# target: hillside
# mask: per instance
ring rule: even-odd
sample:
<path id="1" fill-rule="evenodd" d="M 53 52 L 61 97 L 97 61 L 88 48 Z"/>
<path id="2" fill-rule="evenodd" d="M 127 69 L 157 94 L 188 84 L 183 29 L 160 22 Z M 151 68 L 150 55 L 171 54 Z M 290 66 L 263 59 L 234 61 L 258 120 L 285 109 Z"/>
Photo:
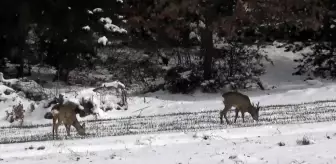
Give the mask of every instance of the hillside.
<path id="1" fill-rule="evenodd" d="M 331 81 L 317 79 L 304 81 L 304 77 L 290 75 L 295 65 L 293 59 L 297 58 L 299 53 L 294 54 L 272 46 L 267 46 L 264 50 L 269 52 L 269 57 L 274 61 L 274 65 L 267 65 L 267 73 L 261 77 L 262 82 L 266 84 L 268 89 L 261 91 L 257 89 L 242 91 L 251 97 L 252 102 L 259 102 L 262 106 L 259 123 L 254 123 L 248 114 L 246 124 L 239 117 L 237 123 L 229 126 L 219 124 L 218 112 L 223 106 L 220 94 L 207 94 L 199 92 L 185 95 L 179 94 L 171 94 L 165 91 L 159 91 L 142 95 L 128 97 L 128 110 L 114 110 L 106 112 L 100 111 L 100 117 L 96 121 L 92 116 L 78 119 L 82 121 L 87 120 L 87 134 L 86 139 L 82 139 L 72 130 L 72 140 L 50 140 L 51 128 L 51 121 L 43 118 L 44 113 L 50 109 L 45 109 L 40 105 L 32 112 L 27 114 L 24 124 L 24 128 L 11 128 L 14 124 L 10 125 L 7 121 L 2 120 L 0 130 L 1 138 L 0 160 L 9 163 L 14 163 L 23 160 L 27 163 L 62 163 L 67 162 L 86 163 L 90 162 L 97 163 L 105 161 L 117 163 L 157 163 L 158 159 L 164 163 L 247 163 L 335 163 L 334 150 L 330 145 L 334 144 L 334 136 L 335 106 L 334 95 L 336 87 Z M 24 102 L 24 107 L 28 106 L 30 101 L 18 98 L 12 99 L 17 96 L 13 93 L 7 102 L 2 102 L 0 113 L 2 118 L 5 109 L 19 101 Z M 92 88 L 78 90 L 79 97 L 92 96 Z M 302 145 L 298 142 L 308 136 L 308 145 Z M 65 130 L 62 125 L 60 134 L 64 136 Z M 69 98 L 76 98 L 71 94 L 64 94 Z M 278 146 L 279 141 L 286 144 L 282 146 Z M 229 116 L 233 120 L 233 111 Z M 93 98 L 100 100 L 99 96 Z M 7 144 L 13 142 L 24 142 Z"/>

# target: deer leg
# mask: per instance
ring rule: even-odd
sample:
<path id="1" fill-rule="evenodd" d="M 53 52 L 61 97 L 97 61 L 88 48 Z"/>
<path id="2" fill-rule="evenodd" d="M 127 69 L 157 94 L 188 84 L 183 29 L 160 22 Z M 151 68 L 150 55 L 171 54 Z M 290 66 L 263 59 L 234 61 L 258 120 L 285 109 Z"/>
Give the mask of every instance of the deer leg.
<path id="1" fill-rule="evenodd" d="M 65 125 L 67 134 L 67 136 L 70 136 L 70 131 L 71 125 Z"/>
<path id="2" fill-rule="evenodd" d="M 55 131 L 56 121 L 53 117 L 53 124 L 52 129 L 53 141 L 54 139 Z"/>
<path id="3" fill-rule="evenodd" d="M 244 124 L 244 112 L 241 112 L 242 117 L 243 121 Z"/>
<path id="4" fill-rule="evenodd" d="M 224 109 L 220 111 L 220 124 L 223 124 L 223 121 Z"/>
<path id="5" fill-rule="evenodd" d="M 58 138 L 58 132 L 59 122 L 56 124 L 55 124 L 56 138 L 57 140 Z"/>
<path id="6" fill-rule="evenodd" d="M 227 113 L 229 109 L 230 108 L 225 107 L 223 111 L 223 115 L 225 119 L 227 124 L 230 124 L 227 118 Z"/>
<path id="7" fill-rule="evenodd" d="M 237 108 L 235 111 L 235 118 L 234 122 L 235 124 L 238 117 L 239 111 Z"/>
<path id="8" fill-rule="evenodd" d="M 226 116 L 228 110 L 225 108 L 224 109 L 220 111 L 220 124 L 223 124 L 223 115 L 226 120 L 227 124 L 229 124 Z"/>

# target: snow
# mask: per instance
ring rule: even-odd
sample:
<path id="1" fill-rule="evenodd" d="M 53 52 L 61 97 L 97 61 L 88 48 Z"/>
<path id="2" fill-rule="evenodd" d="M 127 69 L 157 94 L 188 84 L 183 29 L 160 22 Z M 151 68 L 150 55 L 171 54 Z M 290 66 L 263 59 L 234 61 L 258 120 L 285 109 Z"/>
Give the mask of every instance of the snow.
<path id="1" fill-rule="evenodd" d="M 4 79 L 3 74 L 4 73 L 0 72 L 0 82 L 1 82 L 7 85 L 11 85 L 10 86 L 15 84 L 19 81 L 16 79 Z"/>
<path id="2" fill-rule="evenodd" d="M 158 160 L 161 164 L 182 163 L 222 163 L 233 164 L 241 162 L 248 164 L 270 163 L 270 164 L 299 162 L 314 163 L 334 163 L 336 147 L 330 145 L 336 144 L 333 134 L 336 127 L 336 123 L 318 123 L 314 124 L 293 125 L 281 126 L 269 126 L 254 128 L 239 128 L 227 130 L 199 131 L 200 132 L 136 135 L 77 140 L 78 141 L 67 140 L 25 143 L 0 145 L 0 158 L 7 163 L 14 163 L 24 160 L 25 163 L 64 163 L 68 162 L 85 163 L 89 163 L 112 162 L 117 164 L 146 163 L 157 163 Z M 308 135 L 314 136 L 316 144 L 302 145 L 296 143 L 296 140 Z M 285 146 L 278 146 L 277 142 L 284 142 Z M 45 150 L 36 150 L 40 146 L 45 146 Z M 327 134 L 331 139 L 326 138 Z"/>
<path id="3" fill-rule="evenodd" d="M 112 21 L 109 17 L 103 18 L 104 17 L 100 18 L 100 22 L 110 24 L 112 23 Z"/>
<path id="4" fill-rule="evenodd" d="M 119 15 L 117 15 L 119 19 L 123 19 L 124 17 L 125 16 Z"/>
<path id="5" fill-rule="evenodd" d="M 113 24 L 110 24 L 108 23 L 104 25 L 105 29 L 111 32 L 126 33 L 128 32 L 123 28 L 121 28 Z"/>
<path id="6" fill-rule="evenodd" d="M 106 36 L 102 36 L 104 37 L 100 37 L 98 40 L 98 43 L 101 44 L 103 44 L 105 46 L 107 44 L 108 40 Z"/>
<path id="7" fill-rule="evenodd" d="M 95 8 L 94 10 L 93 8 L 93 13 L 100 13 L 104 11 L 100 8 Z"/>
<path id="8" fill-rule="evenodd" d="M 87 25 L 81 28 L 84 30 L 89 31 L 90 31 L 90 27 Z"/>
<path id="9" fill-rule="evenodd" d="M 191 33 L 190 31 L 189 38 L 190 39 L 196 38 L 199 39 L 198 35 L 193 31 Z"/>
<path id="10" fill-rule="evenodd" d="M 190 74 L 191 76 L 192 71 L 187 71 L 180 73 L 181 78 L 184 79 L 189 79 Z"/>
<path id="11" fill-rule="evenodd" d="M 105 24 L 104 27 L 107 30 L 111 32 L 126 33 L 128 32 L 123 28 L 120 28 L 119 26 L 112 24 L 112 20 L 108 17 L 103 18 L 103 17 L 99 19 L 99 21 Z"/>
<path id="12" fill-rule="evenodd" d="M 47 141 L 11 144 L 0 144 L 0 162 L 13 163 L 23 162 L 27 164 L 34 163 L 91 163 L 112 162 L 117 164 L 140 163 L 155 163 L 159 161 L 163 164 L 183 163 L 221 163 L 230 164 L 241 163 L 250 164 L 307 163 L 336 163 L 336 147 L 331 145 L 336 145 L 335 135 L 336 121 L 329 122 L 280 125 L 273 124 L 246 128 L 225 128 L 218 130 L 159 133 L 80 139 Z M 261 77 L 262 83 L 266 86 L 264 91 L 256 90 L 238 90 L 248 95 L 253 103 L 260 102 L 260 105 L 295 104 L 320 100 L 328 100 L 335 99 L 336 85 L 329 80 L 317 79 L 305 80 L 304 76 L 291 76 L 296 64 L 292 61 L 299 57 L 299 53 L 284 52 L 284 48 L 275 48 L 276 43 L 261 49 L 267 53 L 275 64 L 266 63 L 267 73 Z M 128 110 L 115 110 L 104 112 L 101 108 L 115 107 L 119 98 L 111 93 L 94 92 L 94 88 L 83 88 L 78 91 L 64 94 L 66 101 L 77 102 L 82 99 L 94 101 L 94 112 L 99 114 L 99 118 L 116 118 L 132 116 L 144 116 L 183 112 L 197 112 L 223 109 L 221 93 L 213 94 L 208 94 L 197 92 L 189 95 L 175 94 L 169 94 L 165 91 L 129 96 L 128 101 Z M 20 96 L 9 87 L 4 85 L 0 85 L 0 98 L 6 100 L 0 103 L 0 119 L 6 115 L 4 111 L 10 109 L 19 102 L 22 102 L 25 108 L 32 102 Z M 43 115 L 51 108 L 43 109 L 44 101 L 36 105 L 36 109 L 32 112 L 26 111 L 24 125 L 49 123 L 52 121 L 43 119 Z M 106 87 L 124 85 L 117 80 L 100 85 Z M 1 75 L 0 80 L 5 83 L 15 83 L 18 79 L 4 79 Z M 105 36 L 98 39 L 98 43 L 106 45 L 108 41 Z M 51 131 L 51 126 L 38 128 L 40 132 Z M 0 120 L 0 126 L 9 126 L 8 121 Z M 77 117 L 79 121 L 95 119 L 89 116 L 84 118 Z M 186 77 L 190 72 L 186 71 L 180 75 Z M 302 144 L 302 140 L 310 141 L 308 145 Z M 45 150 L 36 150 L 41 146 L 45 146 Z M 251 120 L 250 115 L 245 115 L 246 120 Z M 3 94 L 7 90 L 11 91 L 10 95 Z M 279 146 L 278 142 L 284 142 L 285 146 Z M 334 104 L 325 104 L 332 109 Z M 5 130 L 0 129 L 0 135 Z M 304 110 L 312 109 L 308 106 Z M 310 51 L 308 48 L 301 51 Z M 18 136 L 27 134 L 14 134 Z M 27 148 L 32 145 L 32 149 Z"/>
<path id="13" fill-rule="evenodd" d="M 200 28 L 204 29 L 206 26 L 203 21 L 199 20 L 198 24 Z"/>
<path id="14" fill-rule="evenodd" d="M 90 10 L 87 10 L 88 15 L 89 14 L 93 14 L 94 13 Z"/>
<path id="15" fill-rule="evenodd" d="M 101 86 L 104 87 L 108 87 L 121 88 L 125 88 L 125 85 L 119 81 L 114 81 L 112 82 L 102 83 Z"/>

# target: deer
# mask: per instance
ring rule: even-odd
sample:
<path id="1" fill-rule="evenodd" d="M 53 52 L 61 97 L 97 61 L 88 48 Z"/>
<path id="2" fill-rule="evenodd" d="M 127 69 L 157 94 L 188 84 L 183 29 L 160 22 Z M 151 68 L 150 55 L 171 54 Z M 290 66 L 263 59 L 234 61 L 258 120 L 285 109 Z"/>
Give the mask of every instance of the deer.
<path id="1" fill-rule="evenodd" d="M 75 109 L 76 114 L 79 114 L 81 118 L 82 117 L 86 117 L 86 116 L 91 114 L 95 114 L 96 118 L 97 118 L 98 113 L 93 113 L 94 104 L 92 99 L 90 100 L 85 100 L 83 96 L 79 103 L 80 105 L 84 107 L 84 110 L 82 110 L 78 108 Z M 64 95 L 60 94 L 59 93 L 59 98 L 55 97 L 53 100 L 49 102 L 47 106 L 43 108 L 48 108 L 52 105 L 50 104 L 56 104 L 51 109 L 51 111 L 54 110 L 58 110 L 61 105 L 62 105 L 65 100 L 64 99 Z M 52 119 L 53 117 L 51 112 L 47 112 L 44 116 L 45 119 Z"/>
<path id="2" fill-rule="evenodd" d="M 243 94 L 239 92 L 227 92 L 222 94 L 223 100 L 225 107 L 224 109 L 220 111 L 220 123 L 223 124 L 223 115 L 225 119 L 227 124 L 230 124 L 226 116 L 228 111 L 233 107 L 235 107 L 235 117 L 234 122 L 235 124 L 238 117 L 238 113 L 241 112 L 243 123 L 245 122 L 244 118 L 244 114 L 247 112 L 252 116 L 253 120 L 258 121 L 259 111 L 260 107 L 258 102 L 256 106 L 252 103 L 251 102 L 248 96 Z"/>
<path id="3" fill-rule="evenodd" d="M 68 101 L 61 104 L 57 104 L 53 106 L 51 111 L 53 122 L 53 126 L 52 128 L 53 140 L 56 132 L 56 138 L 58 138 L 58 129 L 59 125 L 63 123 L 65 126 L 67 134 L 67 136 L 70 136 L 70 129 L 72 124 L 76 129 L 79 135 L 85 135 L 85 124 L 84 122 L 81 126 L 80 124 L 76 117 L 76 111 L 79 110 L 80 110 L 81 106 L 73 102 L 69 101 Z"/>

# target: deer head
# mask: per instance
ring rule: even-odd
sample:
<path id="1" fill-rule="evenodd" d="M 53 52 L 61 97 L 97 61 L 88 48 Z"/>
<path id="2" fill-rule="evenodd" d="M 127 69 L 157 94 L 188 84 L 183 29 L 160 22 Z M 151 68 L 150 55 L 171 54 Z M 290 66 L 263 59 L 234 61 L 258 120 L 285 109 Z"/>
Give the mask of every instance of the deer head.
<path id="1" fill-rule="evenodd" d="M 260 106 L 259 105 L 259 101 L 255 106 L 252 102 L 249 112 L 254 120 L 258 121 L 259 113 Z"/>

